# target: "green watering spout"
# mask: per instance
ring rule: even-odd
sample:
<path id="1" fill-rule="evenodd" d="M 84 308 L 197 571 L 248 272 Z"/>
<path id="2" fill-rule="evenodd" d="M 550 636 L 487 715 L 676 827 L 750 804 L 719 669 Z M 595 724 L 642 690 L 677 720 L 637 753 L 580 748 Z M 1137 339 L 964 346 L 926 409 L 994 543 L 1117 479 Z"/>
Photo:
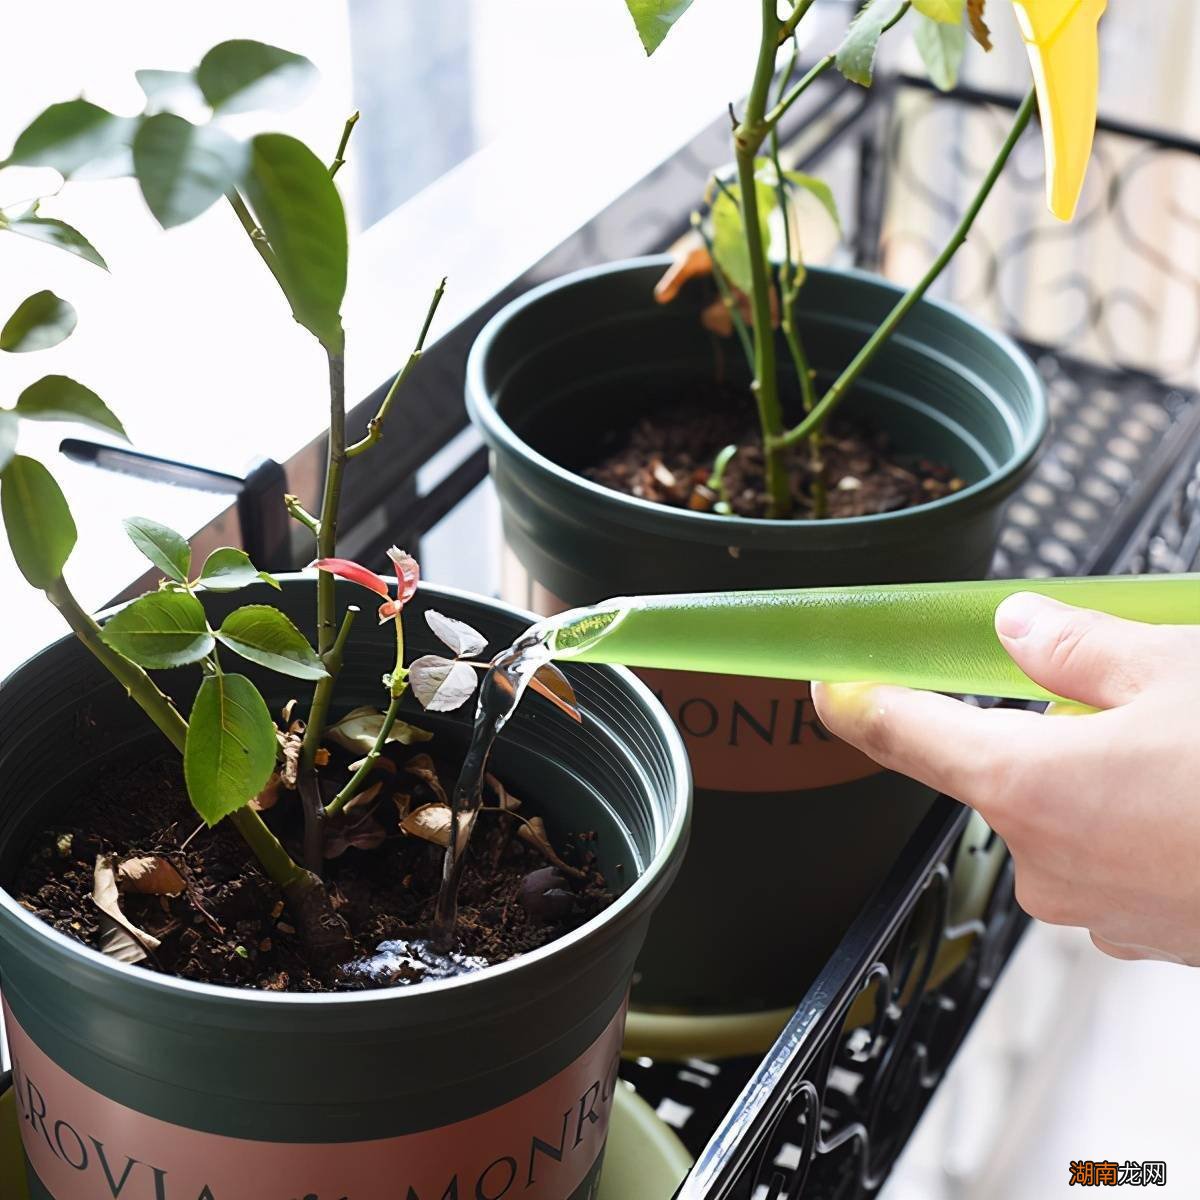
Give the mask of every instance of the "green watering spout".
<path id="1" fill-rule="evenodd" d="M 555 659 L 828 682 L 873 681 L 943 692 L 1038 700 L 1056 698 L 1027 677 L 1010 659 L 994 632 L 994 612 L 1003 599 L 1018 592 L 1035 592 L 1073 605 L 1138 621 L 1159 624 L 1200 624 L 1200 574 L 961 582 L 672 595 L 614 599 L 591 608 L 571 610 L 542 624 Z"/>

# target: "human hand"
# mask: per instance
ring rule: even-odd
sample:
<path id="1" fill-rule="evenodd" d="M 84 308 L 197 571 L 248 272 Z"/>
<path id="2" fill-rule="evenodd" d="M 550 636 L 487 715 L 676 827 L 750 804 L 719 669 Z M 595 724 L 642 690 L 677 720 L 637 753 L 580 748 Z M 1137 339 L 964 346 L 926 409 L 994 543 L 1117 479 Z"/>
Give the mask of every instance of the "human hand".
<path id="1" fill-rule="evenodd" d="M 1120 959 L 1154 958 L 1200 966 L 1200 627 L 1145 625 L 1071 607 L 1028 592 L 1008 598 L 997 610 L 994 626 L 1003 646 L 1026 674 L 1055 694 L 1103 711 L 1067 717 L 1003 709 L 986 711 L 940 695 L 871 684 L 814 685 L 812 698 L 827 727 L 884 765 L 951 794 L 977 810 L 1008 845 L 1015 862 L 1017 900 L 1028 913 L 1048 923 L 1086 927 L 1100 950 Z"/>

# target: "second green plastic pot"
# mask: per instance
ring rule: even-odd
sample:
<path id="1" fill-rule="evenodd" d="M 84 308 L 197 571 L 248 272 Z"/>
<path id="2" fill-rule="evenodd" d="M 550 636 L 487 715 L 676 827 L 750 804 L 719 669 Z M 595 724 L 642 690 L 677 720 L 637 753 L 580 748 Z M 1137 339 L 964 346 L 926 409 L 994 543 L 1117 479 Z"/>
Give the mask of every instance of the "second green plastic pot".
<path id="1" fill-rule="evenodd" d="M 489 445 L 507 542 L 521 569 L 506 583 L 506 595 L 545 612 L 617 595 L 978 578 L 988 569 L 1005 501 L 1029 469 L 1048 423 L 1043 387 L 1021 350 L 956 309 L 926 301 L 918 305 L 862 378 L 844 411 L 888 432 L 898 453 L 948 463 L 966 484 L 956 493 L 920 507 L 878 516 L 808 522 L 744 519 L 666 508 L 603 487 L 580 474 L 604 444 L 651 407 L 711 385 L 717 354 L 728 377 L 746 376 L 734 342 L 718 350 L 698 319 L 707 296 L 695 288 L 668 307 L 655 304 L 652 287 L 670 260 L 660 256 L 583 271 L 539 287 L 510 304 L 482 332 L 468 361 L 468 409 Z M 804 684 L 677 672 L 642 672 L 673 716 L 688 747 L 697 789 L 694 834 L 683 872 L 655 921 L 639 966 L 633 1002 L 646 1011 L 716 1014 L 788 1008 L 802 995 L 928 808 L 929 790 L 879 769 L 820 727 Z M 801 293 L 797 320 L 817 372 L 826 381 L 850 359 L 902 294 L 893 284 L 860 273 L 812 270 Z"/>
<path id="2" fill-rule="evenodd" d="M 594 1195 L 613 1098 L 630 976 L 650 917 L 682 858 L 688 821 L 688 767 L 677 736 L 645 688 L 622 670 L 590 669 L 572 673 L 585 720 L 577 726 L 544 702 L 523 705 L 496 746 L 495 771 L 544 813 L 552 832 L 595 830 L 597 854 L 619 899 L 588 924 L 542 949 L 475 975 L 415 986 L 345 994 L 292 994 L 208 986 L 117 963 L 49 928 L 0 890 L 0 979 L 32 1200 L 175 1200 L 240 1200 L 258 1197 L 387 1200 L 451 1196 L 577 1200 Z M 76 641 L 68 637 L 35 656 L 0 685 L 0 883 L 10 885 L 33 835 L 51 826 L 60 807 L 78 799 L 99 770 L 163 753 L 165 745 L 115 683 Z M 492 602 L 423 586 L 404 614 L 410 656 L 438 650 L 422 614 L 433 608 L 474 625 L 498 649 L 528 626 L 528 616 Z M 394 644 L 391 627 L 361 620 L 348 643 L 337 708 L 378 703 Z M 278 603 L 303 629 L 314 626 L 314 580 L 292 578 L 278 595 L 262 585 L 206 600 L 213 626 L 238 603 Z M 421 714 L 411 716 L 445 744 L 466 740 L 469 716 Z M 250 668 L 273 710 L 297 693 L 295 681 Z M 186 712 L 195 671 L 162 676 Z M 339 585 L 340 605 L 362 598 L 352 585 Z"/>

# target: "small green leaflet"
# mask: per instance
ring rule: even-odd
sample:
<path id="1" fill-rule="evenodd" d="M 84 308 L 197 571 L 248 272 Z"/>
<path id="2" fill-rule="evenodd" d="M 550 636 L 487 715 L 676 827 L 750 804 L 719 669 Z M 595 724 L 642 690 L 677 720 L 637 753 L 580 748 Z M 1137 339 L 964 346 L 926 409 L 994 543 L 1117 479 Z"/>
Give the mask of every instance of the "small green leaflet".
<path id="1" fill-rule="evenodd" d="M 238 674 L 222 674 L 204 677 L 191 712 L 184 756 L 184 771 L 189 797 L 198 814 L 211 826 L 238 809 L 264 789 L 275 767 L 277 751 L 276 729 L 265 702 L 250 680 Z"/>
<path id="2" fill-rule="evenodd" d="M 213 651 L 214 639 L 209 630 L 203 607 L 195 597 L 184 591 L 164 590 L 146 595 L 120 609 L 102 628 L 102 637 L 106 644 L 130 660 L 147 669 L 168 669 L 200 661 Z"/>
<path id="3" fill-rule="evenodd" d="M 50 291 L 44 290 L 28 297 L 18 307 L 0 331 L 0 350 L 15 353 L 34 352 L 54 347 L 70 336 L 77 324 L 77 315 L 73 306 Z"/>
<path id="4" fill-rule="evenodd" d="M 250 661 L 290 676 L 308 680 L 323 679 L 327 673 L 322 662 L 300 630 L 279 610 L 267 605 L 250 605 L 239 608 L 227 616 L 215 636 L 221 643 Z"/>
<path id="5" fill-rule="evenodd" d="M 148 101 L 147 112 L 154 112 L 177 105 L 205 104 L 204 97 L 197 84 L 193 73 L 174 70 L 150 69 L 135 70 L 135 76 Z"/>
<path id="6" fill-rule="evenodd" d="M 965 8 L 965 0 L 912 0 L 913 6 L 918 12 L 932 21 L 940 23 L 961 24 L 963 19 Z"/>
<path id="7" fill-rule="evenodd" d="M 627 7 L 632 17 L 647 55 L 652 55 L 665 39 L 675 24 L 690 7 L 692 0 L 626 0 Z"/>
<path id="8" fill-rule="evenodd" d="M 313 85 L 317 75 L 316 68 L 307 58 L 280 48 L 252 40 L 238 39 L 218 44 L 205 54 L 194 74 L 196 82 L 211 107 L 226 114 L 244 112 L 261 108 L 284 108 L 298 102 Z"/>
<path id="9" fill-rule="evenodd" d="M 188 541 L 175 531 L 150 519 L 142 517 L 132 517 L 122 522 L 130 539 L 143 555 L 169 578 L 177 582 L 186 582 L 190 571 L 191 553 Z"/>
<path id="10" fill-rule="evenodd" d="M 878 43 L 884 29 L 901 11 L 906 0 L 867 0 L 851 24 L 836 57 L 837 68 L 846 78 L 865 87 L 869 87 L 873 80 L 873 69 Z"/>
<path id="11" fill-rule="evenodd" d="M 784 178 L 790 186 L 807 191 L 817 199 L 828 214 L 840 233 L 842 227 L 836 199 L 829 185 L 819 178 L 796 171 L 784 171 Z"/>
<path id="12" fill-rule="evenodd" d="M 61 578 L 63 568 L 76 543 L 77 531 L 65 497 L 56 481 L 42 464 L 30 458 L 18 455 L 12 458 L 0 476 L 0 508 L 13 557 L 26 580 L 34 587 L 45 590 Z"/>
<path id="13" fill-rule="evenodd" d="M 712 247 L 714 256 L 721 270 L 732 285 L 748 295 L 752 289 L 751 264 L 746 232 L 742 216 L 740 187 L 735 183 L 718 191 L 712 202 Z M 759 224 L 764 256 L 768 253 L 770 244 L 769 215 L 776 208 L 778 198 L 775 189 L 763 180 L 756 178 L 755 188 L 759 214 Z"/>
<path id="14" fill-rule="evenodd" d="M 21 393 L 14 410 L 18 417 L 29 420 L 73 422 L 83 424 L 128 439 L 122 423 L 96 393 L 71 378 L 60 375 L 49 375 L 33 383 Z"/>
<path id="15" fill-rule="evenodd" d="M 226 593 L 262 581 L 280 591 L 279 583 L 267 572 L 258 570 L 244 551 L 231 547 L 222 547 L 212 552 L 205 562 L 198 580 L 209 591 Z"/>
<path id="16" fill-rule="evenodd" d="M 61 220 L 38 216 L 34 205 L 19 215 L 7 216 L 0 220 L 0 229 L 21 236 L 36 240 L 61 249 L 106 270 L 108 265 L 100 254 L 80 232 Z"/>
<path id="17" fill-rule="evenodd" d="M 134 169 L 147 205 L 163 229 L 181 225 L 201 215 L 240 182 L 248 157 L 247 148 L 215 125 L 197 126 L 174 113 L 161 112 L 144 119 L 132 145 Z"/>
<path id="18" fill-rule="evenodd" d="M 919 15 L 915 35 L 915 41 L 931 80 L 941 91 L 950 91 L 956 86 L 966 44 L 966 29 L 961 25 L 941 23 Z"/>
<path id="19" fill-rule="evenodd" d="M 328 351 L 341 354 L 344 340 L 340 311 L 347 283 L 348 235 L 343 203 L 325 165 L 299 140 L 283 134 L 262 134 L 253 139 L 250 169 L 246 179 L 246 194 L 275 256 L 276 273 L 297 321 L 314 335 Z"/>
<path id="20" fill-rule="evenodd" d="M 90 168 L 88 175 L 108 174 L 114 168 L 123 166 L 127 160 L 128 148 L 137 125 L 136 119 L 120 117 L 82 98 L 52 105 L 41 113 L 19 136 L 5 165 L 43 166 L 53 168 L 66 178 Z"/>

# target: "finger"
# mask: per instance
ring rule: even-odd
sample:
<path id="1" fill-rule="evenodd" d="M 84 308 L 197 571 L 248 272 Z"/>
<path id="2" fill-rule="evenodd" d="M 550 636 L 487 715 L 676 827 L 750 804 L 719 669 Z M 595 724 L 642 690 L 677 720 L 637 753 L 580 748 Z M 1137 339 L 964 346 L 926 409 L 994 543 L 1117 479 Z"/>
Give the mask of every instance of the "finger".
<path id="1" fill-rule="evenodd" d="M 1182 965 L 1185 961 L 1164 951 L 1139 945 L 1111 942 L 1092 931 L 1090 936 L 1094 945 L 1106 955 L 1124 961 L 1142 961 L 1146 960 L 1170 962 Z"/>
<path id="2" fill-rule="evenodd" d="M 830 730 L 884 766 L 909 776 L 982 810 L 987 808 L 995 795 L 1003 794 L 1008 765 L 1016 755 L 1026 759 L 1040 750 L 1050 723 L 1034 712 L 1005 709 L 985 711 L 941 695 L 884 685 L 814 683 L 812 695 L 819 717 Z"/>
<path id="3" fill-rule="evenodd" d="M 1162 627 L 1142 624 L 1078 608 L 1032 593 L 1022 592 L 1009 597 L 996 609 L 995 632 L 1011 657 L 1028 676 L 1054 694 L 1096 708 L 1113 708 L 1129 702 L 1150 683 L 1172 672 L 1173 660 Z"/>

